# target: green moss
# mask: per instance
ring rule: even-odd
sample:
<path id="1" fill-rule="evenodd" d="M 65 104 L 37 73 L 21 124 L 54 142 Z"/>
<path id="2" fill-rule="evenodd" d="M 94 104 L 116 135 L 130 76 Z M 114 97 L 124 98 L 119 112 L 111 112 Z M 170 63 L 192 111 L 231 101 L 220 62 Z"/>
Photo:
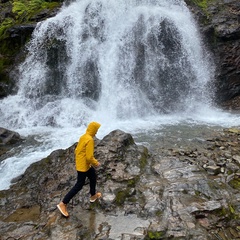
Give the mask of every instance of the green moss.
<path id="1" fill-rule="evenodd" d="M 135 192 L 132 191 L 133 186 L 131 187 L 128 186 L 128 187 L 124 189 L 120 188 L 122 189 L 117 189 L 116 191 L 115 204 L 119 206 L 123 205 L 126 200 L 126 199 L 130 202 L 136 202 Z M 135 185 L 135 183 L 134 182 L 130 183 Z"/>
<path id="2" fill-rule="evenodd" d="M 196 196 L 200 196 L 201 194 L 201 192 L 196 190 L 195 189 L 195 194 Z"/>
<path id="3" fill-rule="evenodd" d="M 138 203 L 138 199 L 134 196 L 128 198 L 128 202 L 133 203 Z"/>
<path id="4" fill-rule="evenodd" d="M 6 38 L 6 30 L 16 25 L 24 23 L 28 23 L 31 22 L 31 18 L 36 15 L 40 12 L 45 9 L 49 9 L 51 10 L 61 5 L 59 4 L 61 3 L 55 1 L 49 2 L 42 0 L 14 0 L 12 3 L 12 9 L 13 17 L 4 19 L 4 20 L 0 25 L 0 40 L 4 39 L 5 36 Z"/>
<path id="5" fill-rule="evenodd" d="M 121 205 L 125 202 L 126 199 L 129 195 L 128 190 L 121 190 L 123 191 L 118 191 L 116 195 L 115 202 L 116 204 L 120 206 Z"/>
<path id="6" fill-rule="evenodd" d="M 60 5 L 60 2 L 54 2 L 56 1 L 49 2 L 42 0 L 14 0 L 6 6 L 6 11 L 8 12 L 8 16 L 11 16 L 0 21 L 0 79 L 1 83 L 9 84 L 9 77 L 6 70 L 13 64 L 14 58 L 24 44 L 29 40 L 30 36 L 25 36 L 19 41 L 18 39 L 9 37 L 9 33 L 7 30 L 11 28 L 20 24 L 24 24 L 34 22 L 36 21 L 30 19 L 32 18 L 40 12 L 46 9 L 52 10 Z M 12 12 L 8 9 L 12 8 Z"/>
<path id="7" fill-rule="evenodd" d="M 232 214 L 236 213 L 235 212 L 234 208 L 233 208 L 230 204 L 229 209 L 231 213 Z"/>
<path id="8" fill-rule="evenodd" d="M 57 7 L 59 7 L 59 3 L 57 2 L 43 2 L 42 5 L 43 10 L 44 9 L 48 8 L 49 9 L 53 9 Z"/>
<path id="9" fill-rule="evenodd" d="M 47 164 L 51 164 L 51 159 L 47 157 L 47 158 L 44 159 L 43 163 L 49 165 Z"/>
<path id="10" fill-rule="evenodd" d="M 127 186 L 131 188 L 135 187 L 136 186 L 136 182 L 139 181 L 139 177 L 134 177 L 136 178 L 133 178 L 127 181 Z"/>
<path id="11" fill-rule="evenodd" d="M 238 213 L 236 212 L 238 211 L 236 211 L 234 206 L 230 204 L 228 210 L 229 218 L 232 219 L 238 219 L 239 221 L 240 217 L 240 214 Z"/>
<path id="12" fill-rule="evenodd" d="M 148 156 L 148 149 L 146 148 L 145 147 L 141 157 L 140 162 L 140 169 L 143 170 L 147 164 Z"/>
<path id="13" fill-rule="evenodd" d="M 101 203 L 98 201 L 96 201 L 92 203 L 89 205 L 89 210 L 91 210 L 95 211 L 97 209 L 101 208 Z"/>
<path id="14" fill-rule="evenodd" d="M 159 217 L 163 215 L 163 211 L 159 210 L 158 209 L 155 213 L 155 215 Z"/>
<path id="15" fill-rule="evenodd" d="M 205 16 L 209 17 L 209 12 L 207 11 L 208 7 L 212 1 L 213 2 L 217 0 L 187 0 L 188 2 L 193 3 L 193 4 L 198 6 L 198 7 L 202 9 L 202 11 L 207 15 Z M 205 22 L 207 25 L 208 20 L 206 18 Z"/>
<path id="16" fill-rule="evenodd" d="M 0 28 L 0 36 L 3 36 L 6 30 L 7 29 L 13 25 L 14 21 L 12 18 L 5 18 L 3 22 L 1 23 Z"/>
<path id="17" fill-rule="evenodd" d="M 222 208 L 214 211 L 214 213 L 220 216 L 220 217 L 224 217 L 224 218 L 229 220 L 238 219 L 239 221 L 240 217 L 240 214 L 236 211 L 234 206 L 230 204 L 229 205 L 227 208 Z"/>
<path id="18" fill-rule="evenodd" d="M 240 190 L 240 179 L 234 178 L 236 179 L 232 179 L 229 183 L 230 186 L 235 189 Z"/>
<path id="19" fill-rule="evenodd" d="M 163 231 L 148 231 L 147 238 L 145 239 L 149 240 L 154 239 L 154 240 L 159 239 L 163 239 L 165 235 L 165 232 Z"/>
<path id="20" fill-rule="evenodd" d="M 201 8 L 201 9 L 206 10 L 210 3 L 215 1 L 217 0 L 191 0 L 188 2 L 193 2 L 193 3 Z"/>
<path id="21" fill-rule="evenodd" d="M 47 2 L 43 0 L 29 0 L 31 1 L 25 0 L 15 0 L 13 3 L 13 7 L 12 11 L 17 15 L 17 19 L 21 21 L 28 21 L 30 17 L 31 17 L 44 9 L 51 9 L 60 5 L 56 2 Z"/>
<path id="22" fill-rule="evenodd" d="M 16 1 L 13 2 L 13 7 L 12 12 L 18 14 L 16 15 L 20 16 L 24 14 L 27 13 L 28 10 L 27 5 L 24 4 L 24 3 Z"/>
<path id="23" fill-rule="evenodd" d="M 193 2 L 203 9 L 206 10 L 207 6 L 207 3 L 210 1 L 206 0 L 194 0 Z"/>

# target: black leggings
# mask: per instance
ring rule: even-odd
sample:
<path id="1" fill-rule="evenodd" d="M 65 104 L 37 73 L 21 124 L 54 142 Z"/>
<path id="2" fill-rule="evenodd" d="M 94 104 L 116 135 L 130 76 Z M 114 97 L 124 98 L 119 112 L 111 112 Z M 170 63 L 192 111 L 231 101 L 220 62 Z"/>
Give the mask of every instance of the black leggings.
<path id="1" fill-rule="evenodd" d="M 63 200 L 64 205 L 65 204 L 68 204 L 70 201 L 82 188 L 84 186 L 86 177 L 88 177 L 88 178 L 90 182 L 90 192 L 91 196 L 95 195 L 96 193 L 96 173 L 94 168 L 92 166 L 87 172 L 83 172 L 77 171 L 77 181 L 75 185 L 72 188 L 66 195 Z"/>

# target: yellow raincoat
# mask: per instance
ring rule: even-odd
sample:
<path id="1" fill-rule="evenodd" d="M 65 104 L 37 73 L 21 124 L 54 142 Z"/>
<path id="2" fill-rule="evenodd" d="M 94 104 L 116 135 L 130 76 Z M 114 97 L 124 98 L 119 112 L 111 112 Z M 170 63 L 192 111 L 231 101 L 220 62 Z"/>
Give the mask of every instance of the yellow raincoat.
<path id="1" fill-rule="evenodd" d="M 89 170 L 91 166 L 93 166 L 98 165 L 98 161 L 94 157 L 94 140 L 93 138 L 97 132 L 101 125 L 99 123 L 95 122 L 91 122 L 88 126 L 85 134 L 80 137 L 78 144 L 75 150 L 75 152 L 76 170 L 81 172 L 85 172 Z"/>

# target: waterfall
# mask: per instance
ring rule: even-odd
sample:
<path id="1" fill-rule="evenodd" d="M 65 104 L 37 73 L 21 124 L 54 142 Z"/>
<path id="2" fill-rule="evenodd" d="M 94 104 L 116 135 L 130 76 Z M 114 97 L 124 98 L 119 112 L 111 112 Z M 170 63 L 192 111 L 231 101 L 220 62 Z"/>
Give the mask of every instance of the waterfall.
<path id="1" fill-rule="evenodd" d="M 35 126 L 80 126 L 92 115 L 101 115 L 110 120 L 140 118 L 162 114 L 194 111 L 202 105 L 209 105 L 211 101 L 209 87 L 212 73 L 207 54 L 204 53 L 200 37 L 191 14 L 183 1 L 171 0 L 160 1 L 148 0 L 123 1 L 111 0 L 80 0 L 62 8 L 58 15 L 38 24 L 28 45 L 28 55 L 26 59 L 19 67 L 18 92 L 14 99 L 14 103 L 8 111 L 3 110 L 3 116 L 10 126 L 28 127 Z"/>
<path id="2" fill-rule="evenodd" d="M 12 178 L 21 174 L 33 162 L 38 161 L 49 154 L 55 149 L 66 148 L 78 140 L 80 134 L 84 133 L 86 124 L 93 120 L 102 124 L 98 137 L 104 136 L 112 130 L 118 128 L 132 133 L 143 132 L 147 129 L 161 129 L 162 125 L 179 124 L 180 120 L 193 122 L 221 124 L 236 124 L 236 118 L 226 120 L 226 115 L 222 115 L 211 106 L 211 81 L 214 75 L 214 70 L 208 54 L 205 50 L 196 24 L 188 8 L 183 0 L 77 0 L 68 5 L 64 5 L 56 16 L 39 23 L 33 33 L 31 41 L 27 44 L 27 55 L 25 61 L 16 70 L 17 93 L 0 100 L 0 126 L 17 131 L 27 139 L 24 145 L 14 149 L 15 155 L 2 160 L 0 164 L 0 189 L 8 188 Z"/>

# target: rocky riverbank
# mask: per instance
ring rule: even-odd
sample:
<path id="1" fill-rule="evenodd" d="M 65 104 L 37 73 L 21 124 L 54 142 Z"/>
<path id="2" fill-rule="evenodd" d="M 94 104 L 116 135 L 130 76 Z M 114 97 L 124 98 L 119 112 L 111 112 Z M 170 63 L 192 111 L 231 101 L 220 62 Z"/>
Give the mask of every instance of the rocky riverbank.
<path id="1" fill-rule="evenodd" d="M 149 150 L 143 146 L 137 145 L 131 135 L 119 130 L 111 132 L 101 140 L 96 140 L 96 156 L 102 164 L 98 171 L 98 189 L 103 193 L 103 197 L 96 203 L 90 204 L 89 200 L 88 185 L 80 192 L 68 206 L 70 218 L 63 218 L 56 208 L 56 204 L 61 200 L 63 196 L 75 182 L 74 153 L 75 144 L 66 150 L 57 150 L 45 159 L 31 165 L 9 190 L 0 191 L 0 202 L 1 212 L 0 221 L 1 239 L 119 239 L 212 239 L 235 240 L 240 238 L 240 191 L 240 129 L 235 128 L 215 131 L 209 136 L 205 138 L 201 136 L 199 143 L 180 146 L 168 144 L 163 145 L 159 142 Z"/>

